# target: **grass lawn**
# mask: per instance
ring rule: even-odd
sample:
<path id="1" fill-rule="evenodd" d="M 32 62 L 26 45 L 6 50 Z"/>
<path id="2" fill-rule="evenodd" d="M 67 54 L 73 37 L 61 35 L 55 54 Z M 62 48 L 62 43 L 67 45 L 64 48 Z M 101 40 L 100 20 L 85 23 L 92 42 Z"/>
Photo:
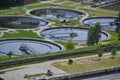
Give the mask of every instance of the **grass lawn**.
<path id="1" fill-rule="evenodd" d="M 54 3 L 59 3 L 64 1 L 66 0 L 53 0 Z"/>
<path id="2" fill-rule="evenodd" d="M 41 39 L 43 38 L 39 36 L 34 32 L 29 31 L 25 30 L 17 30 L 17 31 L 13 33 L 7 32 L 5 32 L 3 36 L 0 38 L 36 38 Z"/>
<path id="3" fill-rule="evenodd" d="M 118 37 L 116 32 L 114 31 L 110 31 L 108 32 L 111 36 L 111 39 L 117 39 Z"/>
<path id="4" fill-rule="evenodd" d="M 71 1 L 67 1 L 61 4 L 64 5 L 76 7 L 84 7 L 85 5 L 80 3 L 80 2 Z"/>
<path id="5" fill-rule="evenodd" d="M 107 32 L 111 35 L 111 37 L 110 41 L 105 42 L 109 44 L 112 45 L 120 45 L 120 40 L 118 40 L 118 34 L 117 33 L 113 31 L 111 31 Z"/>
<path id="6" fill-rule="evenodd" d="M 85 5 L 80 3 L 75 3 L 71 6 L 82 7 L 86 6 Z"/>
<path id="7" fill-rule="evenodd" d="M 63 5 L 57 5 L 58 7 L 63 8 L 69 9 L 73 9 L 73 10 L 77 8 L 75 6 L 71 6 Z"/>
<path id="8" fill-rule="evenodd" d="M 97 57 L 88 58 L 80 59 L 73 60 L 73 64 L 72 65 L 68 65 L 68 64 L 67 60 L 66 62 L 57 62 L 53 64 L 54 66 L 67 72 L 72 74 L 73 73 L 83 72 L 93 70 L 102 69 L 110 67 L 119 66 L 120 66 L 120 54 L 117 54 L 116 58 L 112 59 L 111 60 L 111 55 L 106 57 L 105 55 L 101 60 L 97 60 Z"/>
<path id="9" fill-rule="evenodd" d="M 99 18 L 100 16 L 108 16 L 111 17 L 111 16 L 118 16 L 119 11 L 114 11 L 115 10 L 99 9 L 98 7 L 97 9 L 90 9 L 90 8 L 85 8 L 84 5 L 82 5 L 80 3 L 76 3 L 76 5 L 74 4 L 73 5 L 58 5 L 58 7 L 61 7 L 62 8 L 72 9 L 75 10 L 76 8 L 78 8 L 78 10 L 81 10 L 84 11 L 89 14 L 89 17 L 98 16 Z M 67 3 L 66 3 L 67 4 Z M 80 5 L 79 4 L 80 4 Z M 78 5 L 78 6 L 77 6 Z"/>
<path id="10" fill-rule="evenodd" d="M 5 15 L 25 15 L 25 13 L 22 9 L 22 7 L 18 7 L 20 8 L 15 8 L 3 10 L 0 10 L 0 16 Z"/>
<path id="11" fill-rule="evenodd" d="M 4 10 L 0 10 L 0 15 L 26 15 L 26 14 L 22 8 L 23 6 L 16 8 L 12 8 Z M 49 3 L 45 3 L 43 4 L 38 4 L 28 5 L 24 6 L 28 9 L 39 8 L 51 7 L 53 5 Z"/>
<path id="12" fill-rule="evenodd" d="M 25 6 L 27 9 L 40 8 L 51 7 L 53 5 L 49 3 L 41 3 L 43 4 L 38 4 L 34 5 L 36 4 L 33 5 Z"/>
<path id="13" fill-rule="evenodd" d="M 76 2 L 71 1 L 67 1 L 63 3 L 62 4 L 62 5 L 66 5 L 71 6 L 75 4 Z"/>
<path id="14" fill-rule="evenodd" d="M 97 8 L 99 9 L 92 9 L 83 7 L 85 6 L 85 5 L 72 1 L 67 1 L 65 2 L 60 5 L 56 4 L 56 7 L 58 7 L 71 9 L 75 10 L 74 9 L 78 8 L 78 10 L 82 10 L 90 14 L 90 17 L 95 16 L 117 16 L 118 15 L 118 11 L 107 10 L 105 9 L 101 9 Z M 27 15 L 23 10 L 21 5 L 21 7 L 8 9 L 4 10 L 0 10 L 0 15 Z M 52 4 L 48 3 L 40 3 L 40 4 L 26 5 L 24 6 L 28 9 L 39 8 L 44 8 L 54 6 Z M 65 1 L 63 0 L 53 0 L 57 2 L 57 3 Z"/>
<path id="15" fill-rule="evenodd" d="M 26 78 L 33 77 L 37 77 L 40 76 L 38 77 L 43 76 L 50 76 L 45 73 L 37 73 L 39 74 L 27 75 L 23 77 Z"/>
<path id="16" fill-rule="evenodd" d="M 76 19 L 72 19 L 68 21 L 71 23 L 65 24 L 60 23 L 60 22 L 61 21 L 57 20 L 52 19 L 54 20 L 50 19 L 49 19 L 49 21 L 54 22 L 56 22 L 51 25 L 54 26 L 59 26 L 57 27 L 61 26 L 59 27 L 64 26 L 70 26 L 70 27 L 74 26 L 72 27 L 76 26 L 77 26 L 77 27 L 81 25 L 80 21 Z"/>
<path id="17" fill-rule="evenodd" d="M 91 16 L 89 17 L 96 16 L 109 16 L 109 17 L 113 16 L 117 16 L 119 12 L 117 11 L 108 10 L 104 9 L 92 9 L 84 8 L 80 8 L 78 9 L 86 12 Z"/>

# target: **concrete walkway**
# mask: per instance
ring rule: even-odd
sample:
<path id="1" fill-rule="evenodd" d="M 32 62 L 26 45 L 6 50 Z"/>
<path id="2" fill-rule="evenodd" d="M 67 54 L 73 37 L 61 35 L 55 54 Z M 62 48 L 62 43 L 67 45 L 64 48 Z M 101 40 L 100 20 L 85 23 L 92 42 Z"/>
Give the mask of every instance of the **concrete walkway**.
<path id="1" fill-rule="evenodd" d="M 49 68 L 53 73 L 53 77 L 56 76 L 68 75 L 67 74 L 67 73 L 61 70 L 56 68 L 57 67 L 52 66 L 51 64 L 57 61 L 57 60 L 53 61 L 49 61 L 41 63 L 28 65 L 26 66 L 22 66 L 14 68 L 7 69 L 3 70 L 0 70 L 0 73 L 2 71 L 6 71 L 5 74 L 0 74 L 0 77 L 6 80 L 27 80 L 29 79 L 24 79 L 25 74 L 31 75 L 36 74 L 42 73 L 46 73 Z"/>

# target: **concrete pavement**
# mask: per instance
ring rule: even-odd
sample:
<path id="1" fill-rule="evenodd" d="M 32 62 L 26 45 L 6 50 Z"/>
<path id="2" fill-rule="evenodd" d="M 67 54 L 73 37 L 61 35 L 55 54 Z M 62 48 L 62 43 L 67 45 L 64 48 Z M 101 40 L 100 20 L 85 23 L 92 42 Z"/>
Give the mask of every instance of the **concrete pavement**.
<path id="1" fill-rule="evenodd" d="M 31 75 L 36 74 L 42 73 L 46 73 L 49 68 L 53 73 L 53 76 L 51 77 L 58 76 L 67 75 L 69 74 L 65 72 L 59 69 L 58 69 L 50 64 L 52 64 L 53 63 L 57 61 L 48 61 L 46 62 L 34 64 L 23 66 L 18 67 L 14 68 L 7 69 L 3 70 L 0 70 L 0 72 L 3 71 L 8 71 L 4 73 L 6 74 L 0 74 L 0 77 L 6 80 L 29 80 L 24 78 L 25 74 Z"/>

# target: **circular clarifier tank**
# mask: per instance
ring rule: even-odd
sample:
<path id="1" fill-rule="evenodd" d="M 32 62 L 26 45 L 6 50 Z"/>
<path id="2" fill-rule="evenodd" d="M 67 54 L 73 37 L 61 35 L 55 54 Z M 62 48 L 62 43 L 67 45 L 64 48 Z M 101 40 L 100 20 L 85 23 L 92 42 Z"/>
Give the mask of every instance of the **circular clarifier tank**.
<path id="1" fill-rule="evenodd" d="M 34 9 L 29 11 L 31 12 L 28 12 L 29 14 L 40 17 L 46 19 L 79 19 L 85 16 L 86 14 L 82 12 L 74 10 L 65 9 L 57 8 L 43 8 L 41 9 Z"/>
<path id="2" fill-rule="evenodd" d="M 46 41 L 41 40 L 27 39 L 7 39 L 3 40 L 0 40 L 0 56 L 6 55 L 9 51 L 12 51 L 13 52 L 15 56 L 29 55 L 36 54 L 43 54 L 52 52 L 56 52 L 61 51 L 61 46 L 57 45 L 57 44 Z"/>
<path id="3" fill-rule="evenodd" d="M 30 17 L 16 16 L 1 16 L 0 19 L 0 27 L 4 28 L 17 29 L 30 29 L 40 27 L 46 26 L 48 23 L 47 21 L 42 19 L 38 19 Z"/>
<path id="4" fill-rule="evenodd" d="M 106 30 L 110 30 L 115 31 L 116 27 L 115 23 L 116 17 L 95 17 L 91 18 L 88 18 L 83 21 L 84 24 L 90 27 L 93 26 L 98 22 L 99 22 L 102 27 L 102 29 Z"/>
<path id="5" fill-rule="evenodd" d="M 85 28 L 71 27 L 58 27 L 56 28 L 49 28 L 45 29 L 39 33 L 41 34 L 41 35 L 47 38 L 55 40 L 66 41 L 71 41 L 76 42 L 82 44 L 86 44 L 87 38 L 88 36 L 87 35 L 89 30 Z M 109 34 L 105 32 L 101 32 L 101 37 L 100 41 L 106 40 L 109 39 Z"/>

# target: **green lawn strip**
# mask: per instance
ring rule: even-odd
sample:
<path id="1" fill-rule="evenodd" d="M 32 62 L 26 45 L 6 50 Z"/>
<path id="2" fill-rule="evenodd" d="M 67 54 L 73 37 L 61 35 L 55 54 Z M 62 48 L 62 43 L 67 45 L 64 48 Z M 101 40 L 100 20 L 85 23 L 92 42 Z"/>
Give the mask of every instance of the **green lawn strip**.
<path id="1" fill-rule="evenodd" d="M 108 32 L 111 36 L 111 39 L 117 39 L 118 38 L 118 34 L 114 31 L 110 31 Z"/>
<path id="2" fill-rule="evenodd" d="M 57 5 L 58 7 L 63 8 L 69 9 L 73 9 L 73 10 L 77 8 L 73 6 L 61 5 Z"/>
<path id="3" fill-rule="evenodd" d="M 75 4 L 77 2 L 71 1 L 67 1 L 61 4 L 64 5 L 71 6 Z"/>
<path id="4" fill-rule="evenodd" d="M 4 74 L 5 72 L 6 71 L 1 71 L 0 74 Z"/>
<path id="5" fill-rule="evenodd" d="M 118 39 L 118 34 L 114 31 L 110 31 L 108 32 L 111 36 L 111 37 L 110 41 L 108 41 L 106 42 L 110 45 L 114 45 L 112 46 L 116 45 L 120 45 L 120 41 Z"/>
<path id="6" fill-rule="evenodd" d="M 61 27 L 66 25 L 54 23 L 53 22 L 52 26 Z"/>
<path id="7" fill-rule="evenodd" d="M 70 27 L 75 26 L 77 26 L 75 25 L 80 26 L 81 25 L 80 21 L 77 19 L 72 19 L 68 21 L 71 23 L 65 24 L 60 23 L 60 20 L 54 19 L 48 19 L 48 21 L 54 22 L 56 22 L 51 25 L 54 26 L 72 26 Z"/>
<path id="8" fill-rule="evenodd" d="M 66 0 L 53 0 L 54 3 L 59 3 L 64 1 Z"/>
<path id="9" fill-rule="evenodd" d="M 19 8 L 14 8 L 3 10 L 0 11 L 0 15 L 25 15 L 27 14 L 23 11 L 22 7 L 17 7 Z M 53 5 L 49 3 L 43 3 L 45 4 L 41 3 L 43 4 L 35 4 L 37 5 L 34 4 L 30 6 L 31 5 L 27 6 L 29 5 L 24 6 L 28 9 L 38 8 L 51 7 Z"/>
<path id="10" fill-rule="evenodd" d="M 47 19 L 48 21 L 53 22 L 55 23 L 52 23 L 52 26 L 62 26 L 64 25 L 59 23 L 61 22 L 57 19 Z"/>
<path id="11" fill-rule="evenodd" d="M 25 15 L 25 13 L 22 9 L 22 7 L 17 7 L 19 8 L 14 8 L 2 10 L 0 11 L 0 15 Z"/>
<path id="12" fill-rule="evenodd" d="M 39 8 L 51 7 L 53 5 L 49 3 L 40 3 L 42 4 L 33 5 L 29 6 L 31 5 L 27 6 L 28 5 L 24 6 L 28 9 Z"/>
<path id="13" fill-rule="evenodd" d="M 37 74 L 29 75 L 25 75 L 24 78 L 34 77 L 45 76 L 50 76 L 45 73 L 39 73 Z"/>
<path id="14" fill-rule="evenodd" d="M 14 33 L 6 32 L 4 34 L 1 38 L 33 38 L 44 39 L 42 37 L 38 36 L 35 32 L 24 30 L 16 30 L 18 31 Z"/>
<path id="15" fill-rule="evenodd" d="M 99 61 L 93 62 L 95 63 L 91 62 L 93 63 L 88 63 L 82 64 L 74 63 L 74 60 L 72 65 L 68 65 L 67 62 L 61 62 L 52 64 L 54 65 L 54 66 L 67 72 L 72 74 L 73 73 L 83 72 L 93 70 L 102 69 L 110 67 L 119 66 L 120 66 L 120 57 L 116 57 L 118 58 L 110 59 L 102 59 Z M 67 65 L 61 65 L 61 63 L 65 63 Z"/>
<path id="16" fill-rule="evenodd" d="M 21 56 L 9 58 L 8 56 L 0 56 L 0 62 L 4 62 L 16 60 L 29 59 L 29 58 L 38 57 L 35 55 L 28 55 L 24 56 Z"/>
<path id="17" fill-rule="evenodd" d="M 2 28 L 0 28 L 0 31 L 6 31 L 8 29 Z"/>
<path id="18" fill-rule="evenodd" d="M 56 22 L 56 23 L 60 21 L 57 19 L 46 19 L 51 22 Z"/>
<path id="19" fill-rule="evenodd" d="M 79 25 L 77 27 L 81 24 L 79 20 L 77 19 L 71 19 L 69 24 L 67 25 L 70 26 L 74 26 Z"/>
<path id="20" fill-rule="evenodd" d="M 107 10 L 103 9 L 94 9 L 96 10 L 85 8 L 79 8 L 79 10 L 82 10 L 88 13 L 93 16 L 111 16 L 109 17 L 113 16 L 117 16 L 118 15 L 118 11 Z"/>
<path id="21" fill-rule="evenodd" d="M 80 7 L 84 7 L 85 5 L 78 2 L 78 3 L 73 4 L 72 6 Z"/>
<path id="22" fill-rule="evenodd" d="M 5 69 L 17 67 L 27 65 L 38 63 L 44 62 L 48 60 L 38 60 L 40 61 L 35 61 L 27 63 L 24 63 L 12 65 L 8 66 L 0 67 L 0 70 Z"/>
<path id="23" fill-rule="evenodd" d="M 0 71 L 0 74 L 5 74 L 7 72 L 17 70 L 22 69 L 24 68 L 17 68 L 13 69 L 4 71 Z"/>

